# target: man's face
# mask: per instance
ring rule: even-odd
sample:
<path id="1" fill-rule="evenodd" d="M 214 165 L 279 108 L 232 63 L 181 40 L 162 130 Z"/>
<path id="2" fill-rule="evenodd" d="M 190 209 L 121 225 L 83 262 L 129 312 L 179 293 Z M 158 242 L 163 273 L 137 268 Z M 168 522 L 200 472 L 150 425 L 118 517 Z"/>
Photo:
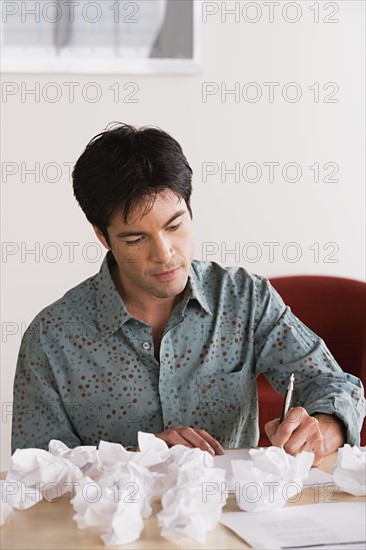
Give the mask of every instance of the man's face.
<path id="1" fill-rule="evenodd" d="M 185 288 L 192 259 L 194 248 L 191 218 L 185 201 L 179 198 L 169 190 L 165 190 L 157 195 L 151 210 L 145 213 L 146 203 L 141 204 L 131 213 L 127 224 L 125 224 L 121 215 L 114 215 L 108 228 L 111 249 L 119 267 L 119 278 L 124 298 L 133 301 L 135 295 L 151 303 L 156 298 L 173 298 L 179 295 Z M 100 231 L 95 228 L 98 238 L 109 248 Z"/>

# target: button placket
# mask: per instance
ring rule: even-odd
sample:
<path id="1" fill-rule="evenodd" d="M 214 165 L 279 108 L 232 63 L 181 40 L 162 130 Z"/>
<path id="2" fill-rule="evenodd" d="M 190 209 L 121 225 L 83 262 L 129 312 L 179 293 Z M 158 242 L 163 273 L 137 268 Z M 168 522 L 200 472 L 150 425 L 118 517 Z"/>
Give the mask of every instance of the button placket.
<path id="1" fill-rule="evenodd" d="M 179 400 L 174 397 L 178 395 L 177 388 L 177 381 L 175 369 L 173 364 L 174 358 L 174 351 L 171 340 L 170 334 L 166 333 L 162 339 L 160 351 L 161 365 L 159 376 L 159 391 L 162 408 L 163 417 L 164 421 L 164 425 L 168 425 L 168 422 L 174 423 L 171 425 L 177 425 L 182 424 L 182 415 Z M 165 357 L 165 353 L 169 354 L 168 358 Z"/>

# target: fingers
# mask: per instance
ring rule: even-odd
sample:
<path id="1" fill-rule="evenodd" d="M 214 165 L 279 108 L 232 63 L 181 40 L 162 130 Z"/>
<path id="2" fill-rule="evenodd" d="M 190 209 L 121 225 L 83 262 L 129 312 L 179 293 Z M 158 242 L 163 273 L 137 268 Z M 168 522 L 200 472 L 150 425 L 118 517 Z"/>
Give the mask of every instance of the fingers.
<path id="1" fill-rule="evenodd" d="M 185 426 L 178 426 L 176 427 L 165 431 L 155 435 L 165 441 L 169 446 L 180 444 L 191 448 L 195 447 L 208 452 L 212 455 L 219 454 L 224 454 L 224 450 L 216 439 L 215 439 L 203 429 L 195 429 Z"/>
<path id="2" fill-rule="evenodd" d="M 212 437 L 209 433 L 202 429 L 199 429 L 195 430 L 204 440 L 208 442 L 208 443 L 213 449 L 215 453 L 215 454 L 220 455 L 224 454 L 224 450 L 223 448 L 217 440 Z"/>
<path id="3" fill-rule="evenodd" d="M 178 444 L 186 446 L 192 448 L 195 446 L 191 444 L 174 429 L 168 429 L 170 430 L 165 430 L 165 431 L 158 434 L 155 434 L 155 436 L 165 441 L 169 446 L 178 445 Z"/>
<path id="4" fill-rule="evenodd" d="M 324 443 L 324 439 L 322 434 L 319 428 L 319 424 L 317 419 L 313 417 L 309 417 L 307 424 L 309 428 L 307 432 L 302 434 L 303 439 L 305 436 L 305 442 L 303 446 L 299 451 L 303 451 L 314 452 L 314 457 L 313 466 L 318 466 L 323 459 L 325 455 Z M 303 427 L 302 430 L 306 430 Z"/>
<path id="5" fill-rule="evenodd" d="M 198 434 L 196 430 L 190 427 L 179 427 L 175 429 L 185 441 L 189 443 L 189 446 L 195 447 L 205 451 L 208 451 L 211 455 L 215 455 L 215 451 L 211 446 L 202 436 Z"/>
<path id="6" fill-rule="evenodd" d="M 266 434 L 270 441 L 272 442 L 272 438 L 273 438 L 277 430 L 280 423 L 280 419 L 278 418 L 277 418 L 266 423 L 264 427 L 265 429 Z"/>
<path id="7" fill-rule="evenodd" d="M 319 423 L 317 419 L 308 415 L 306 411 L 301 407 L 296 407 L 289 411 L 282 423 L 279 423 L 278 419 L 267 423 L 265 427 L 266 432 L 274 446 L 283 447 L 286 452 L 294 456 L 303 451 L 314 452 L 314 457 L 313 465 L 317 466 L 325 456 L 324 443 L 324 439 L 319 427 Z"/>
<path id="8" fill-rule="evenodd" d="M 271 441 L 274 446 L 282 447 L 284 448 L 287 443 L 292 436 L 293 433 L 304 420 L 304 418 L 309 417 L 306 411 L 301 407 L 297 407 L 290 409 L 285 418 L 279 425 L 275 433 L 272 437 Z"/>

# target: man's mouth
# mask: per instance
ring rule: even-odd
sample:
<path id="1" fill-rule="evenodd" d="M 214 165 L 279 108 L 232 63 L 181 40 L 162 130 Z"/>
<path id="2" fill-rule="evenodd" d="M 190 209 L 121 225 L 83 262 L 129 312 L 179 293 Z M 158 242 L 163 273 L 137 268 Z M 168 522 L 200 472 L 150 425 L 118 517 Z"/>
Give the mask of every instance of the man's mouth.
<path id="1" fill-rule="evenodd" d="M 159 273 L 154 275 L 157 279 L 161 281 L 165 281 L 173 279 L 180 268 L 181 267 L 177 267 L 168 271 Z"/>

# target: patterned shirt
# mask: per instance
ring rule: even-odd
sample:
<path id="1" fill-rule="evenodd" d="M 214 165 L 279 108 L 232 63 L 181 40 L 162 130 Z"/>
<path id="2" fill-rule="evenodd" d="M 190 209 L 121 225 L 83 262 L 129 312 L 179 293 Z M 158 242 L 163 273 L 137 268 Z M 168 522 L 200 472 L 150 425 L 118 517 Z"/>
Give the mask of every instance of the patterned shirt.
<path id="1" fill-rule="evenodd" d="M 155 358 L 152 327 L 129 314 L 112 280 L 111 269 L 116 260 L 109 251 L 98 273 L 68 291 L 63 297 L 41 311 L 24 334 L 20 348 L 14 383 L 12 450 L 28 447 L 48 448 L 49 439 L 55 438 L 72 447 L 82 444 L 95 445 L 102 439 L 128 446 L 137 444 L 137 431 L 156 433 L 180 424 L 205 429 L 226 448 L 251 447 L 257 444 L 259 435 L 256 378 L 262 372 L 278 392 L 285 393 L 290 373 L 295 372 L 295 402 L 305 408 L 309 414 L 316 412 L 335 414 L 345 423 L 349 444 L 359 444 L 359 434 L 365 407 L 362 385 L 358 378 L 342 371 L 322 340 L 296 318 L 266 278 L 248 273 L 244 268 L 225 268 L 213 262 L 192 261 L 186 286 L 180 302 L 175 305 L 162 337 L 159 361 Z"/>

